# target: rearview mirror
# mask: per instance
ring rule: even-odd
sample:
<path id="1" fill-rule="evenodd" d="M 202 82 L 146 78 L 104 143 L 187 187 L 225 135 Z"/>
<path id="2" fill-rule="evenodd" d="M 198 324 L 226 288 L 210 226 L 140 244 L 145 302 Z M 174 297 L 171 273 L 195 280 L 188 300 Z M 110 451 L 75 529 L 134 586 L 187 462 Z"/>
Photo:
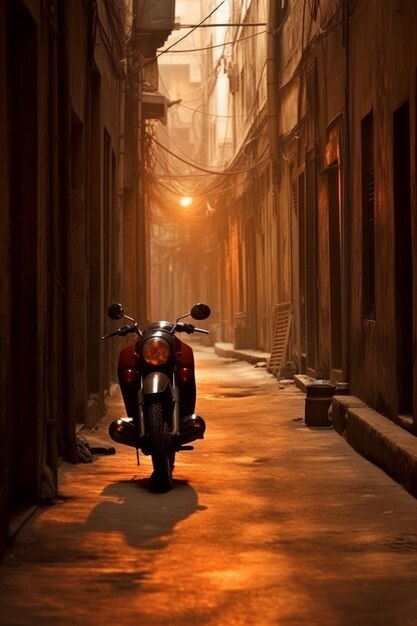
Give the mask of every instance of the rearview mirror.
<path id="1" fill-rule="evenodd" d="M 201 303 L 198 303 L 193 306 L 191 310 L 191 317 L 194 319 L 198 320 L 202 320 L 206 319 L 210 316 L 211 312 L 211 310 L 209 306 Z"/>
<path id="2" fill-rule="evenodd" d="M 108 316 L 113 320 L 117 320 L 121 319 L 124 315 L 123 306 L 119 303 L 113 303 L 108 307 L 107 312 Z"/>

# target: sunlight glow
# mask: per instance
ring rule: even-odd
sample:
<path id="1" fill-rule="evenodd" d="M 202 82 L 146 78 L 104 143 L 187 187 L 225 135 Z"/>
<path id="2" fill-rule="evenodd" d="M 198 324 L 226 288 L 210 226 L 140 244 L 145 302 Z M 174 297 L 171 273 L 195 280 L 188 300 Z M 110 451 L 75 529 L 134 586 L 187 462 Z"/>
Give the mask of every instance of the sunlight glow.
<path id="1" fill-rule="evenodd" d="M 192 204 L 193 200 L 193 198 L 189 196 L 184 196 L 180 199 L 179 203 L 181 206 L 185 208 L 190 206 Z"/>

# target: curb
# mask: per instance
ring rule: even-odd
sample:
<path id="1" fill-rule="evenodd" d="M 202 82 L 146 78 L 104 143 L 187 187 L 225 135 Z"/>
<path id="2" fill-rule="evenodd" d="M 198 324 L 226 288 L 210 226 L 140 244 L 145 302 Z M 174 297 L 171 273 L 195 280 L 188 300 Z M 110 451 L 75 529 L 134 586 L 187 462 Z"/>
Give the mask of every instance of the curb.
<path id="1" fill-rule="evenodd" d="M 400 484 L 413 496 L 417 498 L 417 438 L 379 413 L 364 404 L 359 398 L 352 396 L 333 396 L 332 408 L 334 428 L 354 449 L 368 460 L 379 467 Z"/>
<path id="2" fill-rule="evenodd" d="M 381 414 L 367 406 L 361 399 L 354 396 L 341 395 L 333 396 L 332 407 L 332 415 L 333 427 L 347 442 L 353 449 L 382 470 L 398 483 L 413 496 L 417 498 L 417 437 Z M 253 350 L 236 350 L 232 344 L 215 343 L 214 350 L 217 355 L 227 358 L 236 358 L 255 364 L 260 362 L 265 363 L 269 360 L 269 353 L 258 352 Z M 307 386 L 314 381 L 306 375 L 296 375 L 293 380 L 297 388 L 306 393 Z"/>
<path id="3" fill-rule="evenodd" d="M 226 358 L 236 358 L 240 360 L 243 360 L 255 365 L 258 363 L 266 363 L 270 357 L 270 353 L 263 352 L 249 349 L 239 350 L 240 349 L 235 349 L 233 343 L 214 343 L 214 350 L 217 355 Z"/>

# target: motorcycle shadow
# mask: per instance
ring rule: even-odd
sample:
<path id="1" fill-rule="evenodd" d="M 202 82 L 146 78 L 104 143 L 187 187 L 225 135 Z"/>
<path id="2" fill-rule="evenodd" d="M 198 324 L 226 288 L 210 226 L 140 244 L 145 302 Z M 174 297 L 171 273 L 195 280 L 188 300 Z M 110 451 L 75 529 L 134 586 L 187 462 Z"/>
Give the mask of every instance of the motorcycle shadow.
<path id="1" fill-rule="evenodd" d="M 197 492 L 184 480 L 174 479 L 173 489 L 167 492 L 155 492 L 151 490 L 151 478 L 144 478 L 138 479 L 134 478 L 130 480 L 123 480 L 107 485 L 101 495 L 104 500 L 95 506 L 90 515 L 87 524 L 93 530 L 99 532 L 121 532 L 130 546 L 137 548 L 144 545 L 150 549 L 158 549 L 166 543 L 167 537 L 171 534 L 178 523 L 199 510 Z"/>

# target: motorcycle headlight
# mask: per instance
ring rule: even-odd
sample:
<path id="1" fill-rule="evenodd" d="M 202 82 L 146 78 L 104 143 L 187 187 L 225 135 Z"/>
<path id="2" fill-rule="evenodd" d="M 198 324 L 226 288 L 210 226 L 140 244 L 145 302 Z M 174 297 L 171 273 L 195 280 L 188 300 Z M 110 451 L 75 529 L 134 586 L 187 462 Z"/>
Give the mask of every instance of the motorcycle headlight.
<path id="1" fill-rule="evenodd" d="M 164 339 L 160 337 L 156 337 L 148 339 L 144 342 L 142 350 L 142 354 L 145 361 L 149 364 L 155 366 L 162 365 L 166 363 L 170 355 L 170 348 L 168 342 Z"/>

